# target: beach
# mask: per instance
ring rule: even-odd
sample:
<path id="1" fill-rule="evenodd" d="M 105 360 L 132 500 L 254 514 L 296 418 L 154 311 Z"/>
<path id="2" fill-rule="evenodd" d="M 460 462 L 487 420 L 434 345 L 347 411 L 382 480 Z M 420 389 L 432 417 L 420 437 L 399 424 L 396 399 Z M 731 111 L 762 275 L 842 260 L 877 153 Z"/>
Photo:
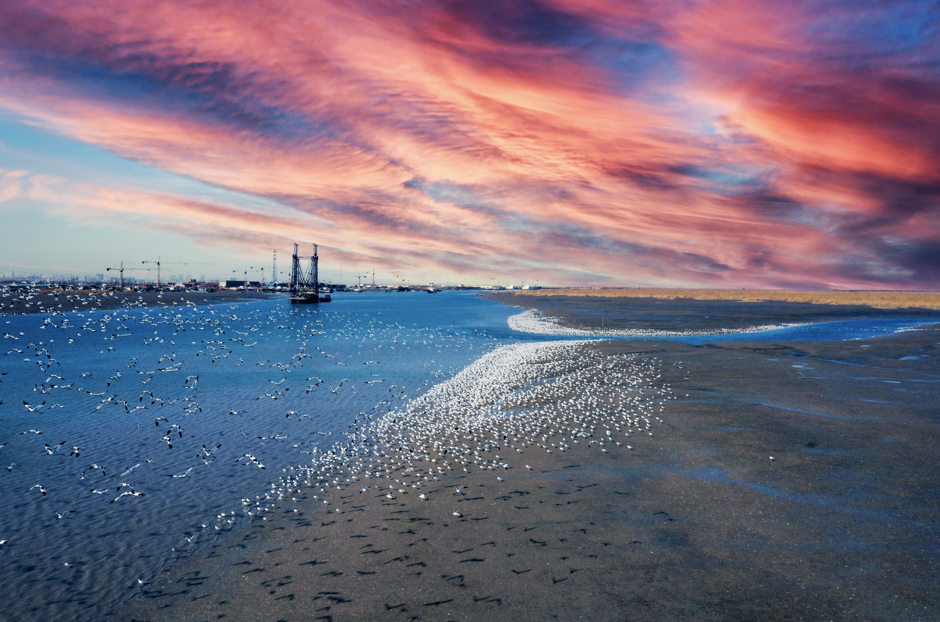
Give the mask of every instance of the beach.
<path id="1" fill-rule="evenodd" d="M 917 308 L 940 309 L 940 292 L 930 291 L 796 290 L 718 289 L 651 288 L 633 288 L 629 289 L 552 289 L 499 291 L 496 295 L 504 295 L 542 298 L 565 297 L 590 298 L 596 303 L 599 298 L 650 298 L 666 300 L 678 299 L 747 302 L 781 302 L 844 306 L 864 306 L 881 309 Z"/>
<path id="2" fill-rule="evenodd" d="M 765 291 L 741 292 L 753 294 L 754 299 L 720 299 L 721 295 L 738 293 L 724 290 L 535 290 L 487 292 L 480 295 L 484 298 L 536 312 L 548 321 L 524 330 L 546 334 L 612 336 L 655 336 L 657 331 L 666 331 L 673 335 L 688 332 L 715 334 L 732 331 L 750 331 L 777 326 L 791 326 L 811 323 L 849 321 L 876 315 L 887 318 L 923 318 L 930 321 L 937 317 L 936 308 L 928 305 L 938 299 L 936 294 L 925 294 L 916 299 L 903 292 L 892 297 L 875 292 L 869 297 L 851 292 L 840 298 L 841 292 L 799 292 L 794 300 L 783 299 L 787 292 Z M 908 302 L 915 301 L 925 306 L 903 306 Z M 875 309 L 879 302 L 886 305 L 891 302 L 894 306 Z M 848 304 L 833 304 L 825 300 L 843 300 Z M 693 298 L 700 292 L 703 298 Z"/>
<path id="3" fill-rule="evenodd" d="M 696 346 L 670 341 L 597 341 L 541 351 L 505 351 L 513 363 L 532 372 L 519 382 L 530 388 L 479 398 L 530 413 L 521 436 L 500 436 L 490 417 L 420 438 L 392 429 L 399 455 L 383 449 L 382 470 L 370 479 L 341 477 L 342 468 L 303 486 L 293 479 L 290 494 L 244 530 L 180 560 L 151 584 L 141 585 L 108 619 L 131 620 L 353 620 L 376 619 L 470 620 L 621 619 L 668 620 L 931 620 L 939 615 L 937 480 L 935 404 L 940 403 L 939 330 L 926 326 L 885 337 L 839 342 L 729 342 Z M 478 375 L 489 386 L 499 374 L 482 369 Z M 583 323 L 569 308 L 565 324 Z M 583 304 L 583 316 L 594 317 L 597 310 Z M 457 397 L 471 384 L 451 387 Z M 807 315 L 797 309 L 782 319 Z M 750 312 L 741 325 L 759 319 Z"/>

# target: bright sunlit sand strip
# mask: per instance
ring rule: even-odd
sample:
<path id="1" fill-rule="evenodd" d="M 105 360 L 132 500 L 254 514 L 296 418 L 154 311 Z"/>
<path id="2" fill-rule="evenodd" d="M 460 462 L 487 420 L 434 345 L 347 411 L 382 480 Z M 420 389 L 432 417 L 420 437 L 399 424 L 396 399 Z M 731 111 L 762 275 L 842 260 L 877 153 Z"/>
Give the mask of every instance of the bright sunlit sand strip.
<path id="1" fill-rule="evenodd" d="M 758 325 L 735 329 L 717 329 L 690 331 L 674 331 L 643 329 L 600 329 L 590 330 L 567 327 L 560 324 L 563 318 L 553 317 L 543 317 L 537 310 L 528 310 L 508 318 L 509 327 L 514 330 L 534 334 L 541 334 L 557 336 L 603 337 L 661 337 L 694 336 L 753 333 L 804 325 L 800 323 L 793 323 Z"/>
<path id="2" fill-rule="evenodd" d="M 875 308 L 891 309 L 900 308 L 915 308 L 940 309 L 940 292 L 882 291 L 820 291 L 798 290 L 744 290 L 722 289 L 669 289 L 643 288 L 641 289 L 553 289 L 531 290 L 508 290 L 509 293 L 536 296 L 558 296 L 624 298 L 650 298 L 669 299 L 686 298 L 698 300 L 719 300 L 749 302 L 777 301 L 835 305 L 865 305 Z"/>
<path id="3" fill-rule="evenodd" d="M 319 486 L 321 494 L 360 482 L 392 479 L 396 485 L 416 489 L 425 486 L 452 469 L 506 469 L 523 466 L 509 456 L 529 447 L 561 451 L 595 435 L 598 426 L 617 429 L 618 437 L 599 437 L 590 443 L 603 450 L 605 442 L 619 445 L 634 432 L 649 433 L 656 420 L 652 413 L 669 394 L 668 386 L 658 384 L 655 360 L 621 356 L 609 357 L 592 350 L 590 341 L 567 341 L 504 346 L 478 360 L 459 374 L 409 403 L 405 409 L 393 411 L 374 421 L 363 412 L 357 420 L 361 425 L 343 442 L 314 458 L 312 466 L 300 468 L 305 483 Z M 269 512 L 295 488 L 299 478 L 287 477 L 276 488 L 277 496 L 245 510 L 252 514 Z M 596 408 L 599 399 L 607 406 L 603 409 Z"/>

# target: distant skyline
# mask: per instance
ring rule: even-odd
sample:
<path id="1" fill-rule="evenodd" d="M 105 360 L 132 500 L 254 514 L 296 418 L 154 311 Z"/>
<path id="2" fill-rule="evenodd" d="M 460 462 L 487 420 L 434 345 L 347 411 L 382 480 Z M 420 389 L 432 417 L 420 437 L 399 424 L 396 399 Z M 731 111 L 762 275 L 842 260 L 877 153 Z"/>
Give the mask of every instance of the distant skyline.
<path id="1" fill-rule="evenodd" d="M 940 10 L 936 2 L 620 0 L 281 1 L 277 2 L 8 0 L 0 5 L 0 273 L 95 274 L 162 258 L 166 271 L 224 279 L 262 265 L 269 276 L 273 249 L 285 274 L 293 243 L 318 243 L 326 279 L 375 271 L 377 282 L 521 283 L 582 286 L 758 288 L 937 289 L 940 285 Z"/>

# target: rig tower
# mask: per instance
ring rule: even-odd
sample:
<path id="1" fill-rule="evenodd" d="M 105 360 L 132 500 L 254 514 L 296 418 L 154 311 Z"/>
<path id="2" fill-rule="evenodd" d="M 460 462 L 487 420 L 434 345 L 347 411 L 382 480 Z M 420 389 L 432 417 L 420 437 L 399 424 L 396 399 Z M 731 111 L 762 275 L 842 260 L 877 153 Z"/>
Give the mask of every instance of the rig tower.
<path id="1" fill-rule="evenodd" d="M 324 302 L 329 302 L 332 298 L 328 295 L 321 298 L 319 294 L 318 265 L 318 258 L 317 245 L 313 244 L 314 252 L 310 259 L 309 267 L 304 271 L 299 260 L 308 258 L 298 256 L 298 245 L 294 243 L 294 253 L 292 257 L 292 265 L 290 287 L 290 302 L 297 304 L 306 304 Z"/>

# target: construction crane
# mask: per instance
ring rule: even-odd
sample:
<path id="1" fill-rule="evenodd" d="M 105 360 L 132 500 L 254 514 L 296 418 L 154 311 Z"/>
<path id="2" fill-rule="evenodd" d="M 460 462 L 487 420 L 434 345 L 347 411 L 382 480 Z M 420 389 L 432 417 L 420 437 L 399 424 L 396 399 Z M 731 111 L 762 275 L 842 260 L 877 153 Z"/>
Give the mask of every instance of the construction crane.
<path id="1" fill-rule="evenodd" d="M 120 263 L 120 268 L 107 268 L 106 271 L 116 270 L 119 271 L 119 285 L 122 290 L 124 286 L 123 275 L 124 269 L 123 262 Z"/>
<path id="2" fill-rule="evenodd" d="M 156 286 L 159 290 L 161 286 L 160 270 L 161 264 L 172 265 L 181 265 L 185 266 L 194 265 L 215 265 L 211 263 L 176 262 L 161 262 L 160 255 L 156 261 L 142 261 L 142 264 L 156 264 L 157 268 L 157 277 Z"/>
<path id="3" fill-rule="evenodd" d="M 155 263 L 157 267 L 157 277 L 156 286 L 159 291 L 160 287 L 161 287 L 160 282 L 160 269 L 161 263 L 159 255 L 158 260 L 154 262 L 155 261 L 142 261 L 142 264 Z"/>
<path id="4" fill-rule="evenodd" d="M 133 272 L 133 271 L 150 270 L 148 269 L 142 269 L 124 268 L 122 261 L 120 268 L 107 268 L 106 271 L 119 271 L 119 286 L 123 289 L 124 286 L 123 273 L 126 270 Z"/>
<path id="5" fill-rule="evenodd" d="M 273 287 L 277 288 L 277 253 L 276 248 L 273 252 L 272 271 L 272 283 Z"/>

